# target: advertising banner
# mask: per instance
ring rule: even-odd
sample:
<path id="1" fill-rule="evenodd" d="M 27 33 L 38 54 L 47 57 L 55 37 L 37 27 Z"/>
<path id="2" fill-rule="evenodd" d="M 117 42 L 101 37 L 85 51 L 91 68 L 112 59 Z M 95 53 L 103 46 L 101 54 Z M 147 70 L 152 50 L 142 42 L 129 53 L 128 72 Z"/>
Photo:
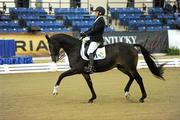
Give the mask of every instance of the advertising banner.
<path id="1" fill-rule="evenodd" d="M 104 44 L 112 44 L 120 42 L 125 42 L 130 44 L 134 44 L 136 43 L 141 44 L 146 47 L 145 48 L 154 53 L 161 53 L 165 51 L 169 46 L 168 41 L 168 36 L 167 31 L 163 31 L 159 32 L 114 32 L 104 33 Z M 19 33 L 15 34 L 0 34 L 0 39 L 8 39 L 6 40 L 12 39 L 16 41 L 16 55 L 26 55 L 36 57 L 44 57 L 49 56 L 48 44 L 44 34 L 42 33 L 33 33 L 35 34 L 29 33 Z M 65 33 L 72 36 L 79 37 L 79 33 Z M 48 33 L 50 36 L 58 33 Z"/>
<path id="2" fill-rule="evenodd" d="M 123 42 L 131 44 L 140 44 L 144 46 L 145 48 L 154 53 L 160 53 L 165 52 L 165 51 L 168 47 L 168 36 L 167 31 L 157 31 L 155 32 L 113 32 L 105 33 L 104 36 L 104 44 L 112 44 L 120 42 Z"/>
<path id="3" fill-rule="evenodd" d="M 47 39 L 46 39 L 44 34 L 42 33 L 33 33 L 35 34 L 29 33 L 18 33 L 16 34 L 2 34 L 0 35 L 0 39 L 7 40 L 5 39 L 9 40 L 7 39 L 12 39 L 16 41 L 16 55 L 23 55 L 37 57 L 44 57 L 49 56 L 48 44 Z M 54 33 L 49 33 L 47 34 L 51 36 Z M 68 33 L 66 34 L 72 35 L 72 33 Z"/>
<path id="4" fill-rule="evenodd" d="M 0 35 L 0 39 L 14 39 L 16 42 L 16 55 L 22 55 L 39 56 L 48 56 L 48 46 L 47 41 L 44 35 L 42 34 L 3 34 L 5 35 Z"/>

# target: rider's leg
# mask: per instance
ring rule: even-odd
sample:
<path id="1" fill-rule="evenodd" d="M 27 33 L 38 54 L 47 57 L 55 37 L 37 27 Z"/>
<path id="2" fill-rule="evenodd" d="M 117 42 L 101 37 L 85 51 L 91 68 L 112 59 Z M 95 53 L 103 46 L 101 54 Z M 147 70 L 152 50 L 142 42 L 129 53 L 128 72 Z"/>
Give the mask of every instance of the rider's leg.
<path id="1" fill-rule="evenodd" d="M 87 68 L 86 72 L 91 72 L 89 73 L 93 72 L 93 67 L 94 61 L 94 57 L 93 53 L 90 53 L 89 56 L 89 61 L 88 70 Z"/>
<path id="2" fill-rule="evenodd" d="M 88 49 L 87 53 L 89 57 L 89 64 L 87 69 L 86 72 L 93 72 L 94 56 L 93 53 L 95 53 L 93 52 L 97 49 L 100 44 L 101 43 L 95 42 L 91 42 Z"/>

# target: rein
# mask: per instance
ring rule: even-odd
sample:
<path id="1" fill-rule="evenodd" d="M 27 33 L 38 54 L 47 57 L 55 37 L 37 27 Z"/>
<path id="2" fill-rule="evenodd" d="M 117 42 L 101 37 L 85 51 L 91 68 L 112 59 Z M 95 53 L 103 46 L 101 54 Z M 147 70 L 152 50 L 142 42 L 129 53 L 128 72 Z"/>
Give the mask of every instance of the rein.
<path id="1" fill-rule="evenodd" d="M 60 51 L 57 55 L 59 59 L 60 60 L 61 60 L 65 57 L 65 53 L 64 50 L 60 50 Z M 53 54 L 50 53 L 51 58 L 52 56 L 56 56 L 53 52 Z M 52 43 L 51 42 L 52 50 L 54 47 Z"/>
<path id="2" fill-rule="evenodd" d="M 64 50 L 61 50 L 59 54 L 58 53 L 59 57 L 59 60 L 61 60 L 65 57 L 65 53 Z"/>

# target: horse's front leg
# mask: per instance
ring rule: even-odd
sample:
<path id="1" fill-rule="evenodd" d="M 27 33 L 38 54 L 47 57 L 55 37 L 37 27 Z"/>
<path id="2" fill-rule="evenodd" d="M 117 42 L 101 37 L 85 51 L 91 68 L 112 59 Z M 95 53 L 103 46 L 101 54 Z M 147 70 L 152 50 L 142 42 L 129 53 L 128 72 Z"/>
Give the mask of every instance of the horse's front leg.
<path id="1" fill-rule="evenodd" d="M 52 95 L 57 95 L 58 93 L 58 89 L 61 82 L 64 77 L 69 76 L 76 74 L 77 74 L 77 70 L 75 69 L 71 69 L 63 73 L 59 76 L 58 80 L 55 85 L 53 91 Z"/>
<path id="2" fill-rule="evenodd" d="M 87 83 L 89 88 L 90 88 L 92 96 L 89 100 L 88 103 L 93 103 L 93 102 L 96 98 L 97 97 L 93 87 L 93 83 L 92 82 L 89 74 L 82 74 L 85 79 Z"/>

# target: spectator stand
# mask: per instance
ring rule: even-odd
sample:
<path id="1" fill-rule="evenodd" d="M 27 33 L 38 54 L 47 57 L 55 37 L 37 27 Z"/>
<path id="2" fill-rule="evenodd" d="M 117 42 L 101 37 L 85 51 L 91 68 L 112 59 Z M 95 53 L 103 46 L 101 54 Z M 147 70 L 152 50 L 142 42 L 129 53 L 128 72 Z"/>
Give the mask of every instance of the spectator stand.
<path id="1" fill-rule="evenodd" d="M 178 23 L 177 24 L 178 18 L 178 17 L 175 18 L 174 14 L 165 14 L 164 10 L 161 8 L 148 8 L 148 12 L 147 14 L 143 14 L 143 11 L 139 8 L 111 8 L 111 10 L 112 18 L 115 19 L 118 17 L 119 21 L 120 21 L 120 25 L 122 25 L 129 31 L 142 31 L 140 32 L 149 31 L 161 31 L 165 30 L 174 29 L 177 27 Z"/>
<path id="2" fill-rule="evenodd" d="M 11 16 L 9 15 L 1 15 L 0 22 L 0 32 L 3 33 L 11 32 L 12 33 L 17 32 L 21 32 L 24 31 L 22 32 L 26 31 L 22 28 L 21 27 L 19 24 L 20 23 L 16 20 L 11 19 Z"/>
<path id="3" fill-rule="evenodd" d="M 9 8 L 9 14 L 11 15 L 3 15 L 1 20 L 0 23 L 0 32 L 2 33 L 6 33 L 11 32 L 9 33 L 25 32 L 29 32 L 30 30 L 29 31 L 30 28 L 34 29 L 38 31 L 45 32 L 66 32 L 77 31 L 82 32 L 80 31 L 90 28 L 93 23 L 95 19 L 95 16 L 89 14 L 89 10 L 86 8 L 54 8 L 54 14 L 48 15 L 44 8 Z M 107 28 L 105 30 L 106 32 L 111 31 L 113 31 L 112 26 L 107 26 Z"/>
<path id="4" fill-rule="evenodd" d="M 56 19 L 58 19 L 63 20 L 66 27 L 71 27 L 73 31 L 80 31 L 82 27 L 83 28 L 87 28 L 90 27 L 90 26 L 94 20 L 96 18 L 93 16 L 89 15 L 89 13 L 87 9 L 85 8 L 55 8 L 54 11 Z"/>
<path id="5" fill-rule="evenodd" d="M 24 28 L 35 27 L 39 29 L 40 29 L 41 32 L 64 32 L 64 26 L 63 22 L 57 21 L 54 16 L 48 15 L 43 8 L 11 8 L 10 11 L 11 16 L 16 19 L 19 20 L 20 25 Z"/>
<path id="6" fill-rule="evenodd" d="M 88 9 L 84 8 L 55 8 L 54 11 L 56 19 L 63 20 L 64 22 L 65 27 L 73 28 L 71 29 L 74 31 L 82 32 L 85 31 L 92 26 L 93 23 L 95 19 L 95 16 L 89 14 L 89 13 Z M 112 30 L 108 25 L 107 28 L 106 27 L 105 31 L 112 31 Z"/>

